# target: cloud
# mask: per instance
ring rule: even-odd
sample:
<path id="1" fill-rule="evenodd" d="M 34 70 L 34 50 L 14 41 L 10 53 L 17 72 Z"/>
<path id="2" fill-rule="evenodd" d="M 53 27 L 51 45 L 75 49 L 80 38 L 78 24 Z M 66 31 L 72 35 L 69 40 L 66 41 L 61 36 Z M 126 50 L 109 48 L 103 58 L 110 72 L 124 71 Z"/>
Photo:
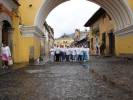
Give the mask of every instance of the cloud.
<path id="1" fill-rule="evenodd" d="M 82 29 L 84 29 L 84 25 L 93 14 L 98 10 L 99 6 L 91 2 L 84 0 L 72 0 L 61 4 L 51 11 L 51 12 L 48 16 L 46 20 L 50 26 L 54 28 L 55 36 L 55 38 L 57 38 L 61 36 L 65 33 L 69 34 L 74 32 L 76 28 L 84 30 Z"/>

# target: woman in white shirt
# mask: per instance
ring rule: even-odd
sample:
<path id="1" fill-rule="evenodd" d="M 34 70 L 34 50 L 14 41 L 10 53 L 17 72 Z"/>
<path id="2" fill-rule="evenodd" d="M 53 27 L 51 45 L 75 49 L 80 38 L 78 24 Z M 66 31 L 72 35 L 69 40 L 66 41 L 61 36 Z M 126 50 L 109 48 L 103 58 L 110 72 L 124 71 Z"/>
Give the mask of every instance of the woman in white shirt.
<path id="1" fill-rule="evenodd" d="M 72 61 L 76 61 L 76 54 L 77 56 L 76 48 L 74 46 L 72 49 Z"/>
<path id="2" fill-rule="evenodd" d="M 54 62 L 55 58 L 55 51 L 53 47 L 50 49 L 51 57 L 51 61 Z"/>
<path id="3" fill-rule="evenodd" d="M 8 46 L 4 43 L 2 47 L 2 56 L 3 68 L 8 68 L 8 63 L 11 58 L 11 54 L 9 46 Z"/>

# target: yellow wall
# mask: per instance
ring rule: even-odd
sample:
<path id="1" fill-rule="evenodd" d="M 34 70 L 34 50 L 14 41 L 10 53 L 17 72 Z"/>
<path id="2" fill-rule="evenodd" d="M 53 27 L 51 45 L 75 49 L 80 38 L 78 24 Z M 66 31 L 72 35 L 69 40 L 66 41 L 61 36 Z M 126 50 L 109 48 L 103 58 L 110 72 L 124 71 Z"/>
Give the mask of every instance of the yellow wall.
<path id="1" fill-rule="evenodd" d="M 12 55 L 15 63 L 16 62 L 20 62 L 21 61 L 20 54 L 20 48 L 21 44 L 20 46 L 21 37 L 19 29 L 19 18 L 15 16 L 15 13 L 13 16 L 13 24 L 12 25 L 14 26 L 12 26 L 14 29 L 13 33 L 11 34 L 13 34 L 12 39 L 13 37 L 13 50 Z"/>
<path id="2" fill-rule="evenodd" d="M 19 2 L 21 5 L 19 8 L 19 12 L 21 16 L 21 21 L 22 23 L 20 24 L 29 25 L 33 25 L 34 23 L 35 18 L 39 9 L 40 8 L 42 3 L 44 0 L 19 0 Z M 29 7 L 30 4 L 32 4 L 32 7 Z"/>
<path id="3" fill-rule="evenodd" d="M 30 47 L 33 46 L 34 48 L 34 59 L 38 59 L 36 58 L 40 57 L 40 40 L 35 37 L 23 37 L 20 32 L 19 27 L 19 25 L 20 23 L 26 25 L 33 25 L 35 18 L 35 17 L 40 6 L 42 1 L 44 0 L 38 0 L 36 3 L 36 0 L 19 0 L 19 1 L 21 5 L 19 8 L 19 9 L 18 13 L 19 17 L 14 14 L 13 15 L 13 27 L 14 29 L 13 34 L 12 38 L 13 36 L 13 51 L 12 55 L 13 57 L 14 63 L 18 63 L 29 62 L 29 57 Z M 29 5 L 31 4 L 33 5 L 30 9 Z"/>
<path id="4" fill-rule="evenodd" d="M 40 55 L 40 40 L 35 37 L 23 37 L 20 32 L 19 27 L 19 17 L 15 16 L 15 15 L 14 13 L 13 20 L 13 27 L 14 29 L 13 34 L 12 38 L 13 36 L 13 52 L 12 56 L 13 56 L 14 63 L 18 63 L 29 62 L 29 51 L 31 46 L 34 46 L 34 58 L 37 59 Z"/>
<path id="5" fill-rule="evenodd" d="M 35 54 L 34 59 L 36 59 L 40 57 L 41 47 L 41 40 L 39 38 L 35 37 L 34 38 L 34 43 L 33 41 L 35 50 L 34 52 L 34 56 Z"/>
<path id="6" fill-rule="evenodd" d="M 21 37 L 20 43 L 18 44 L 20 44 L 19 51 L 19 55 L 18 59 L 19 57 L 19 62 L 17 63 L 25 62 L 29 62 L 30 50 L 31 47 L 34 47 L 34 59 L 36 59 L 40 57 L 40 40 L 39 40 L 35 37 Z"/>
<path id="7" fill-rule="evenodd" d="M 133 11 L 133 0 L 127 0 L 129 5 Z"/>
<path id="8" fill-rule="evenodd" d="M 133 40 L 133 35 L 131 34 L 126 34 L 128 35 L 120 36 L 116 36 L 116 53 L 117 55 L 124 54 L 126 55 L 127 53 L 127 55 L 132 54 L 133 56 L 133 44 L 132 46 Z M 127 0 L 129 4 L 129 5 L 133 11 L 133 0 Z"/>
<path id="9" fill-rule="evenodd" d="M 31 37 L 27 38 L 29 37 L 25 38 L 22 37 L 21 40 L 21 44 L 20 42 L 21 46 L 20 48 L 21 50 L 20 56 L 21 58 L 21 62 L 28 62 L 29 60 L 29 56 L 30 50 L 29 50 L 32 45 L 33 47 L 33 38 L 32 37 L 30 38 Z"/>
<path id="10" fill-rule="evenodd" d="M 129 34 L 128 35 L 120 36 L 116 36 L 116 53 L 119 57 L 120 54 L 126 54 L 124 55 L 128 54 L 127 55 L 129 54 L 133 54 L 133 44 L 132 46 L 133 40 L 133 35 Z M 133 0 L 127 0 L 128 3 L 132 10 L 133 10 Z"/>
<path id="11" fill-rule="evenodd" d="M 39 57 L 40 55 L 40 40 L 35 37 L 23 37 L 20 32 L 19 27 L 19 18 L 14 15 L 13 20 L 13 28 L 15 29 L 13 33 L 13 53 L 12 55 L 15 63 L 19 63 L 28 62 L 29 60 L 29 51 L 31 46 L 34 46 L 34 57 L 35 59 Z"/>
<path id="12" fill-rule="evenodd" d="M 116 53 L 117 55 L 124 54 L 133 54 L 133 44 L 132 46 L 133 40 L 133 35 L 128 35 L 126 36 L 127 35 L 120 37 L 116 37 Z"/>

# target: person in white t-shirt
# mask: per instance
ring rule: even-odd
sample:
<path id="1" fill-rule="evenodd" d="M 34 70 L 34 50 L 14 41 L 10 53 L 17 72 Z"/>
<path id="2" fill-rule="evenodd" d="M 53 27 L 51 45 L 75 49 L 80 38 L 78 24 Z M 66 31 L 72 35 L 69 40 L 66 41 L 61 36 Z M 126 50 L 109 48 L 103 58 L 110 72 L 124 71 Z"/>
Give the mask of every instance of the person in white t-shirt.
<path id="1" fill-rule="evenodd" d="M 9 67 L 8 63 L 11 58 L 11 52 L 9 46 L 6 45 L 6 43 L 4 43 L 1 49 L 3 50 L 1 52 L 2 56 L 2 60 L 3 64 L 2 67 L 4 68 L 8 68 Z"/>
<path id="2" fill-rule="evenodd" d="M 89 62 L 90 54 L 90 48 L 86 48 L 87 55 L 87 59 Z"/>
<path id="3" fill-rule="evenodd" d="M 65 61 L 65 49 L 63 45 L 60 47 L 60 61 L 63 62 Z"/>
<path id="4" fill-rule="evenodd" d="M 82 46 L 80 46 L 80 61 L 83 61 L 83 59 L 84 47 Z"/>
<path id="5" fill-rule="evenodd" d="M 55 49 L 56 62 L 59 62 L 60 58 L 60 49 L 58 45 Z"/>
<path id="6" fill-rule="evenodd" d="M 77 56 L 76 54 L 77 58 L 76 60 L 79 61 L 80 56 L 79 58 L 80 52 L 79 46 L 78 46 L 74 49 L 76 49 Z"/>
<path id="7" fill-rule="evenodd" d="M 75 63 L 76 59 L 77 52 L 75 47 L 73 47 L 72 50 L 72 59 Z"/>
<path id="8" fill-rule="evenodd" d="M 52 62 L 56 61 L 55 60 L 55 51 L 53 47 L 50 49 L 51 58 L 50 56 Z"/>
<path id="9" fill-rule="evenodd" d="M 73 50 L 72 45 L 69 49 L 70 54 L 69 57 L 70 61 L 73 61 L 73 57 L 72 52 L 73 54 Z"/>
<path id="10" fill-rule="evenodd" d="M 70 50 L 69 46 L 67 46 L 66 51 L 66 61 L 69 62 L 70 60 Z"/>

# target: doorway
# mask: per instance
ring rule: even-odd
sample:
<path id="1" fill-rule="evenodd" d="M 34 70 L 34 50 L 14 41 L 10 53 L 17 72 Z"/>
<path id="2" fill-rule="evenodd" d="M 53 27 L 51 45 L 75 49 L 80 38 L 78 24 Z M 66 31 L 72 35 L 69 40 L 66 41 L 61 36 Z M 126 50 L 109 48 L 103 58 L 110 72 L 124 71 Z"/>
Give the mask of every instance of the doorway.
<path id="1" fill-rule="evenodd" d="M 2 43 L 4 43 L 10 47 L 12 53 L 12 36 L 11 29 L 12 29 L 11 25 L 8 21 L 4 20 L 3 22 L 2 31 Z"/>
<path id="2" fill-rule="evenodd" d="M 111 56 L 115 55 L 115 36 L 113 32 L 112 32 L 110 33 L 109 34 L 109 53 Z"/>

